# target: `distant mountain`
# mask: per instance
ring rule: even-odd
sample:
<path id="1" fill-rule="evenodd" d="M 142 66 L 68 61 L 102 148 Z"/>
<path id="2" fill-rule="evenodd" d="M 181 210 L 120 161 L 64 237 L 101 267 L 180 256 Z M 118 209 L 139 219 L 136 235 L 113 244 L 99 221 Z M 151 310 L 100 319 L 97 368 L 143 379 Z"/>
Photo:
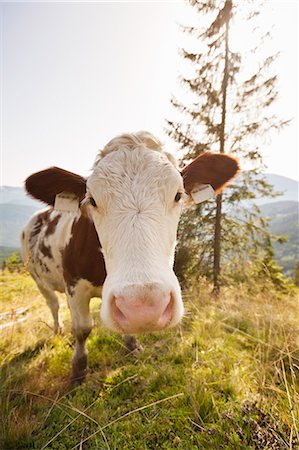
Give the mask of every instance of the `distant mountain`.
<path id="1" fill-rule="evenodd" d="M 276 219 L 276 221 L 279 221 L 280 226 L 276 226 L 275 231 L 279 234 L 284 227 L 283 224 L 284 219 L 290 215 L 294 216 L 294 218 L 298 218 L 298 201 L 277 201 L 273 203 L 267 203 L 260 206 L 261 211 L 263 215 Z"/>
<path id="2" fill-rule="evenodd" d="M 0 246 L 9 247 L 20 247 L 20 234 L 21 230 L 26 223 L 29 219 L 32 214 L 39 209 L 34 206 L 23 205 L 17 204 L 0 204 L 0 218 L 1 222 L 0 231 Z"/>
<path id="3" fill-rule="evenodd" d="M 21 187 L 0 186 L 0 204 L 11 204 L 16 205 L 31 206 L 37 208 L 35 209 L 41 208 L 41 202 L 39 202 L 31 198 L 26 194 L 25 190 Z"/>
<path id="4" fill-rule="evenodd" d="M 273 174 L 264 174 L 266 181 L 274 187 L 275 191 L 283 193 L 279 197 L 275 197 L 272 199 L 265 198 L 258 201 L 259 204 L 278 202 L 285 201 L 294 201 L 299 202 L 299 182 L 295 180 L 279 175 Z"/>
<path id="5" fill-rule="evenodd" d="M 259 206 L 263 215 L 271 219 L 269 229 L 273 234 L 280 235 L 284 235 L 288 236 L 288 242 L 281 244 L 276 243 L 274 246 L 275 253 L 275 257 L 279 265 L 283 267 L 283 271 L 287 276 L 292 276 L 296 262 L 299 261 L 299 203 L 295 201 L 281 201 L 263 205 Z"/>
<path id="6" fill-rule="evenodd" d="M 298 223 L 299 199 L 299 182 L 295 180 L 279 175 L 273 174 L 262 174 L 266 182 L 272 185 L 275 191 L 282 194 L 272 198 L 261 198 L 244 201 L 244 205 L 249 208 L 254 204 L 258 205 L 261 210 L 262 215 L 271 219 L 269 229 L 274 234 L 288 236 L 288 241 L 283 244 L 274 244 L 275 256 L 277 262 L 283 269 L 283 273 L 289 276 L 293 276 L 295 264 L 299 259 L 299 227 Z"/>
<path id="7" fill-rule="evenodd" d="M 33 213 L 39 209 L 41 209 L 45 206 L 40 202 L 30 198 L 22 187 L 16 187 L 2 186 L 0 189 L 0 246 L 5 247 L 20 248 L 20 234 L 21 230 Z"/>
<path id="8" fill-rule="evenodd" d="M 263 179 L 269 184 L 272 185 L 275 192 L 280 193 L 280 195 L 273 197 L 259 197 L 255 199 L 242 201 L 243 206 L 249 207 L 254 204 L 260 206 L 260 205 L 272 203 L 280 201 L 299 201 L 299 182 L 295 180 L 279 175 L 265 173 L 267 174 L 262 174 Z M 242 183 L 242 175 L 246 178 L 246 170 L 235 180 L 237 185 Z M 253 193 L 254 191 L 254 185 L 253 187 Z"/>

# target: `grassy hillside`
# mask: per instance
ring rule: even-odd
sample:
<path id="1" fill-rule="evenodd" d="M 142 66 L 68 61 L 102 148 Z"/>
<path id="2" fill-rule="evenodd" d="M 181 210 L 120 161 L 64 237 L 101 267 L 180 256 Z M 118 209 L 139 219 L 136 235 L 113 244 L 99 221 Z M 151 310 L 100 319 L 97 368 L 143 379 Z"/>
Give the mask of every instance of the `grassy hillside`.
<path id="1" fill-rule="evenodd" d="M 104 331 L 99 324 L 99 299 L 92 300 L 92 310 L 96 325 L 88 341 L 90 369 L 85 384 L 77 388 L 70 387 L 68 380 L 73 342 L 70 332 L 70 319 L 64 298 L 62 298 L 62 315 L 65 327 L 65 335 L 53 337 L 50 315 L 30 276 L 24 275 L 1 274 L 1 288 L 0 313 L 12 311 L 11 317 L 2 318 L 0 326 L 14 319 L 16 308 L 29 308 L 20 316 L 23 321 L 14 326 L 0 329 L 1 347 L 1 398 L 0 449 L 34 449 L 95 449 L 185 449 L 233 449 L 295 449 L 298 444 L 298 376 L 299 359 L 298 300 L 294 294 L 280 295 L 269 285 L 225 288 L 218 302 L 210 296 L 210 285 L 203 280 L 184 293 L 188 312 L 181 326 L 166 332 L 139 338 L 145 351 L 138 354 L 127 354 L 120 336 Z"/>

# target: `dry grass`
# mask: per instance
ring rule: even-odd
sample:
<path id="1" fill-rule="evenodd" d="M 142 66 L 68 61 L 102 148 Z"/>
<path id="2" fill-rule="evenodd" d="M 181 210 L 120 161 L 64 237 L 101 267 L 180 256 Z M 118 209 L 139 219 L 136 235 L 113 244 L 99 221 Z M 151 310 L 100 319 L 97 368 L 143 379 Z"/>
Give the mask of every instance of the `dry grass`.
<path id="1" fill-rule="evenodd" d="M 223 289 L 220 299 L 213 299 L 208 283 L 204 280 L 192 284 L 185 297 L 188 312 L 181 326 L 169 331 L 139 338 L 145 351 L 139 355 L 128 355 L 119 336 L 105 332 L 99 325 L 99 299 L 91 303 L 96 326 L 88 342 L 90 368 L 85 384 L 75 389 L 70 388 L 68 381 L 73 341 L 70 332 L 70 318 L 65 301 L 62 297 L 62 314 L 65 327 L 65 335 L 53 337 L 50 313 L 31 279 L 26 275 L 1 274 L 1 285 L 0 313 L 21 307 L 29 307 L 27 320 L 12 327 L 1 330 L 1 422 L 0 449 L 6 449 L 147 449 L 294 449 L 299 445 L 298 430 L 298 374 L 299 366 L 298 297 L 295 292 L 280 294 L 272 286 L 242 285 Z"/>

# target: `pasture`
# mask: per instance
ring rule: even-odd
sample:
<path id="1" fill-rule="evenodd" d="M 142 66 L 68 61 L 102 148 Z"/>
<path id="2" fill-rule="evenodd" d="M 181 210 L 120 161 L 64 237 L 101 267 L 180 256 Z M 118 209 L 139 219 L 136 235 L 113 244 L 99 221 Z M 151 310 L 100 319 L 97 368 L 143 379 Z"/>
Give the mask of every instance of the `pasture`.
<path id="1" fill-rule="evenodd" d="M 143 348 L 143 352 L 128 354 L 120 336 L 104 330 L 99 323 L 100 299 L 92 299 L 91 306 L 95 326 L 87 342 L 89 354 L 89 367 L 86 382 L 78 387 L 69 386 L 69 373 L 74 342 L 70 328 L 70 317 L 65 298 L 61 295 L 61 312 L 64 325 L 64 335 L 53 336 L 51 314 L 29 275 L 4 272 L 1 276 L 0 313 L 15 311 L 19 308 L 28 308 L 21 317 L 22 321 L 12 326 L 4 327 L 14 316 L 4 318 L 0 323 L 1 399 L 0 446 L 1 450 L 46 449 L 72 450 L 77 449 L 137 449 L 234 449 L 298 449 L 298 378 L 299 360 L 298 297 L 296 292 L 285 294 L 277 292 L 270 283 L 245 285 L 223 288 L 220 299 L 211 297 L 211 287 L 205 280 L 193 281 L 183 295 L 187 312 L 181 324 L 173 329 L 140 337 L 139 341 Z"/>

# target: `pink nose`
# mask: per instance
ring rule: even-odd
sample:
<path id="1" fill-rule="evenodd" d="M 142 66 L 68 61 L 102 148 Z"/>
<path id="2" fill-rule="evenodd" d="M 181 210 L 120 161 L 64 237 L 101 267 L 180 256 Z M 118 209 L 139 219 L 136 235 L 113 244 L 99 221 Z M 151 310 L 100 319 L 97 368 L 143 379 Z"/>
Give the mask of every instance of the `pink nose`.
<path id="1" fill-rule="evenodd" d="M 153 292 L 142 294 L 137 289 L 137 292 L 128 296 L 123 295 L 114 297 L 112 300 L 112 315 L 114 320 L 121 330 L 127 333 L 133 333 L 155 331 L 165 328 L 171 321 L 173 314 L 173 299 L 171 293 L 162 293 L 160 292 L 158 296 L 154 296 Z"/>

